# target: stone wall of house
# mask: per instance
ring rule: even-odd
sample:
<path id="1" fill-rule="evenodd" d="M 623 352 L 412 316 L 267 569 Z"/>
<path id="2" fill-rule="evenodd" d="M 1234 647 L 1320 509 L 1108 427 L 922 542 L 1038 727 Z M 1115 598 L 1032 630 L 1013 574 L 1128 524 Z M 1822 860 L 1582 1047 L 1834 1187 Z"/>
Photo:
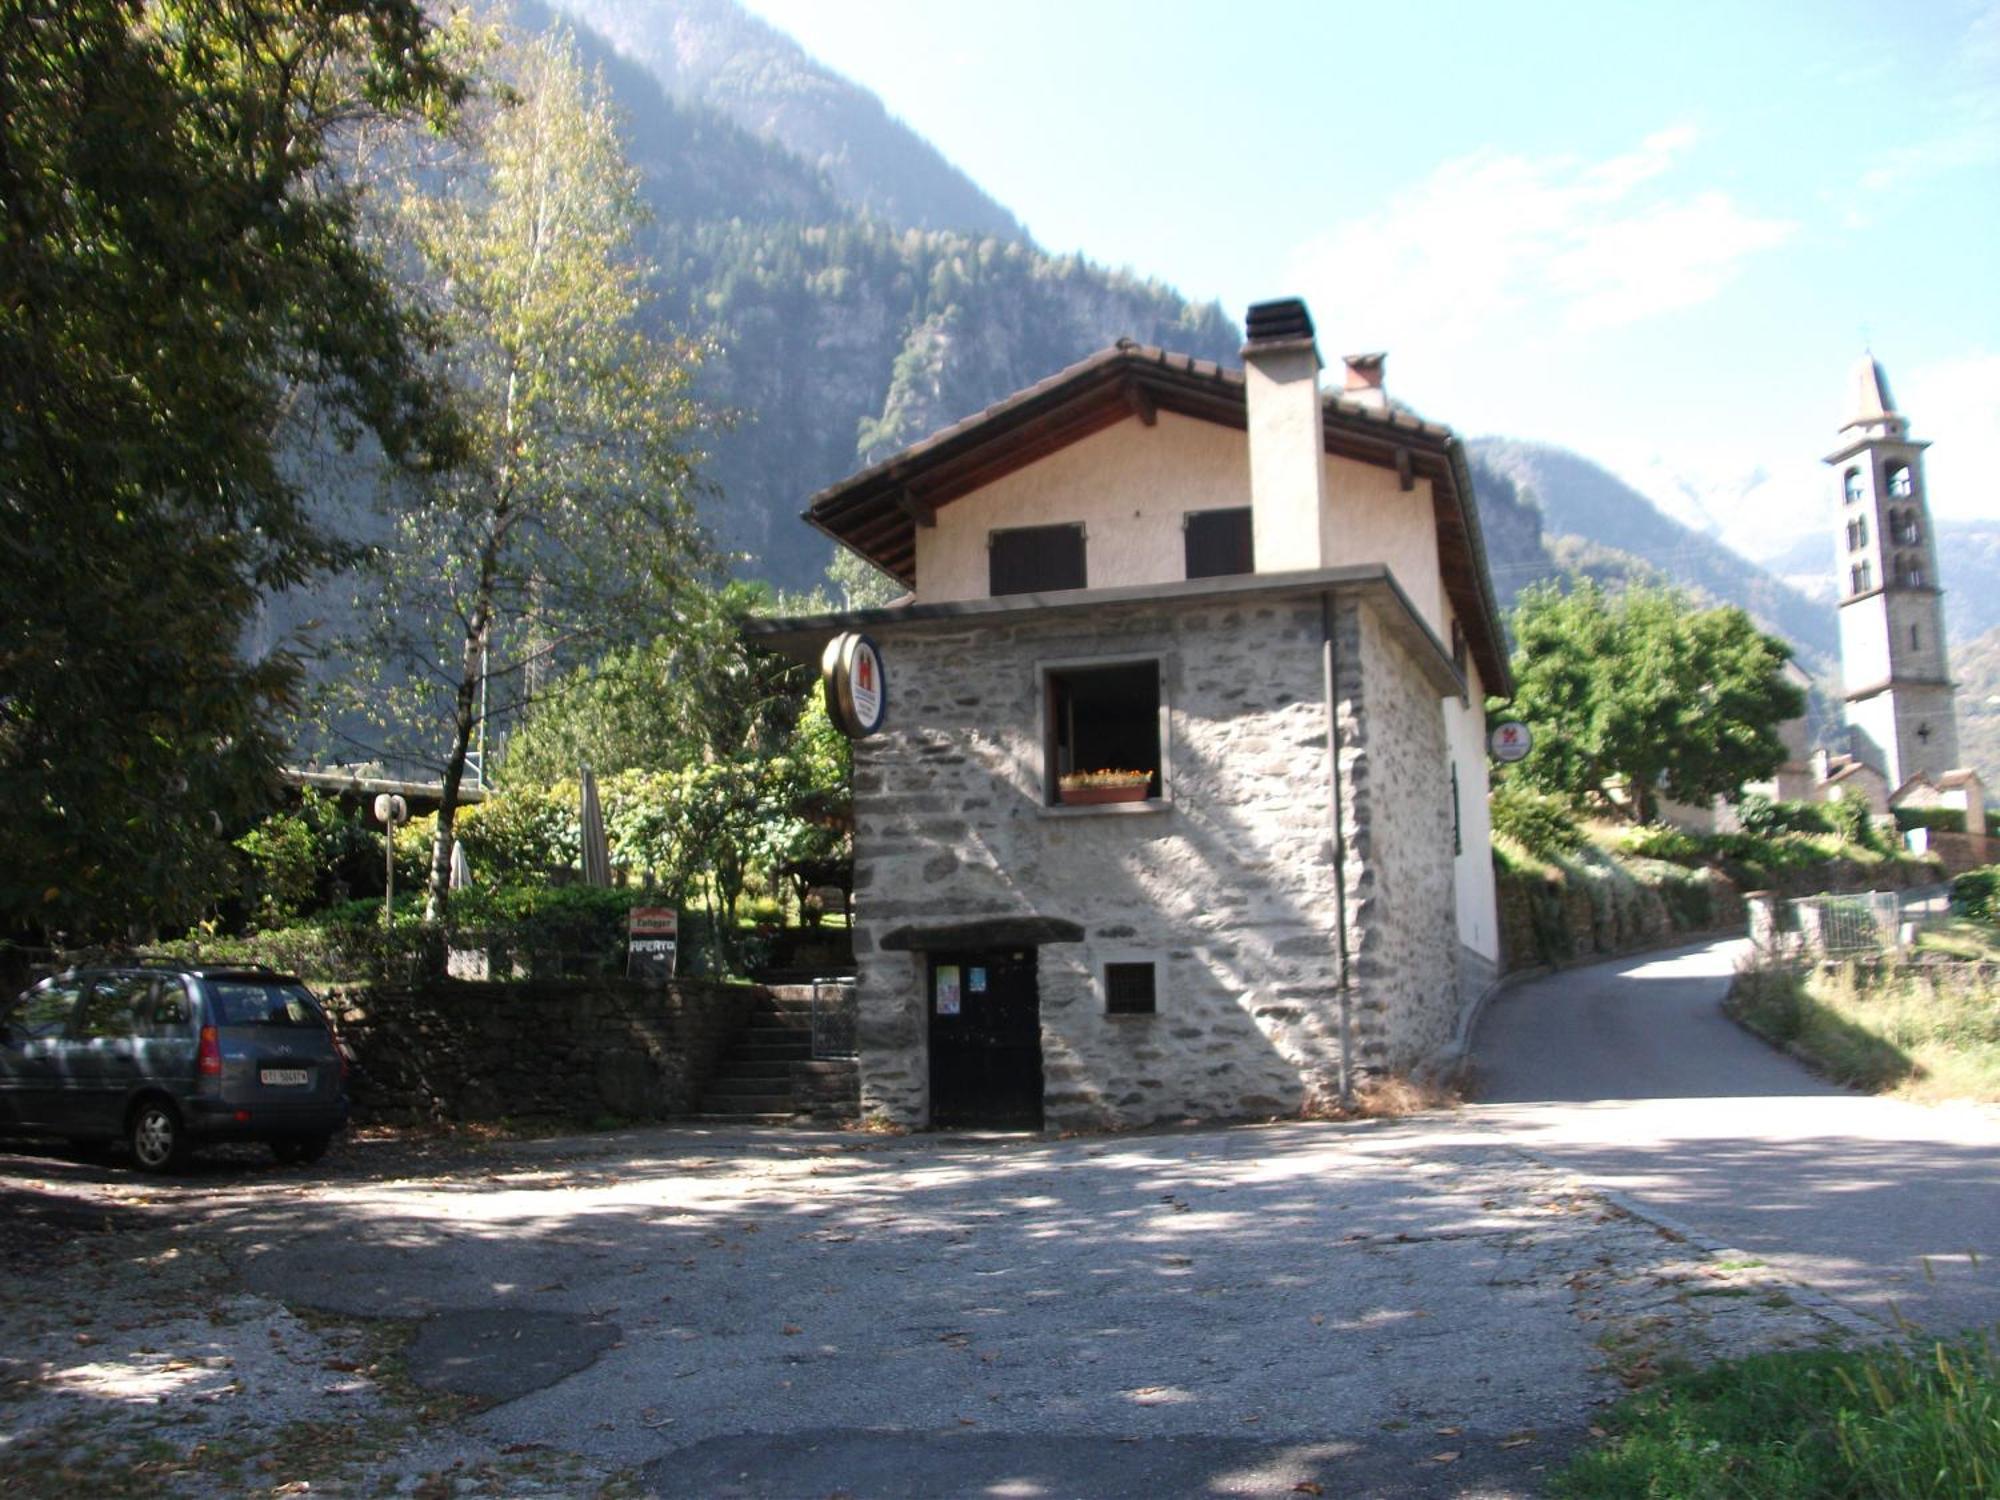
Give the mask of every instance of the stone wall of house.
<path id="1" fill-rule="evenodd" d="M 1084 940 L 1039 948 L 1046 1121 L 1052 1128 L 1288 1113 L 1334 1094 L 1339 1067 L 1338 974 L 1319 600 L 1308 597 L 1175 607 L 1136 604 L 975 630 L 933 623 L 880 632 L 893 686 L 889 728 L 856 746 L 856 907 L 863 1107 L 869 1117 L 918 1125 L 928 1120 L 924 954 L 881 950 L 891 930 L 998 917 L 1055 917 L 1081 924 Z M 1352 729 L 1344 755 L 1362 793 L 1349 811 L 1349 876 L 1362 900 L 1352 915 L 1364 1040 L 1382 1062 L 1401 1062 L 1439 1028 L 1428 1008 L 1443 993 L 1448 1036 L 1457 942 L 1452 929 L 1448 811 L 1433 785 L 1444 755 L 1436 692 L 1415 678 L 1413 663 L 1350 603 L 1336 612 Z M 1157 656 L 1170 709 L 1166 806 L 1107 812 L 1051 809 L 1043 805 L 1042 672 L 1050 662 Z M 1151 960 L 1158 966 L 1158 1014 L 1106 1016 L 1100 982 L 1104 962 Z"/>
<path id="2" fill-rule="evenodd" d="M 1354 713 L 1351 686 L 1343 686 L 1341 720 L 1343 761 L 1347 762 L 1349 850 L 1357 1061 L 1362 1068 L 1407 1071 L 1454 1038 L 1459 1015 L 1459 944 L 1454 883 L 1449 760 L 1439 695 L 1405 647 L 1391 636 L 1373 607 L 1361 606 L 1342 613 L 1341 660 L 1358 659 L 1360 714 Z"/>
<path id="3" fill-rule="evenodd" d="M 362 1119 L 480 1121 L 508 1117 L 661 1119 L 692 1112 L 722 1053 L 743 1027 L 761 991 L 754 987 L 681 979 L 665 984 L 604 979 L 499 983 L 447 980 L 414 987 L 376 987 L 344 992 L 329 1000 L 340 1034 L 356 1051 L 355 1110 Z"/>

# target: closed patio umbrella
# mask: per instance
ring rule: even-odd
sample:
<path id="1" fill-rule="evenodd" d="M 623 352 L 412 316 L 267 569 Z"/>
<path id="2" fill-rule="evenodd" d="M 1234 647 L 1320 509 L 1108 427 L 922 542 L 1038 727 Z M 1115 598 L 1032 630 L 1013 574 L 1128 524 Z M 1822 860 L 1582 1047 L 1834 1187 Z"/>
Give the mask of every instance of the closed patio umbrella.
<path id="1" fill-rule="evenodd" d="M 608 844 L 594 773 L 585 765 L 581 777 L 581 836 L 584 885 L 608 887 L 612 884 Z"/>
<path id="2" fill-rule="evenodd" d="M 472 885 L 472 874 L 465 849 L 461 841 L 454 839 L 451 853 L 449 877 L 449 886 L 453 889 L 463 889 Z"/>

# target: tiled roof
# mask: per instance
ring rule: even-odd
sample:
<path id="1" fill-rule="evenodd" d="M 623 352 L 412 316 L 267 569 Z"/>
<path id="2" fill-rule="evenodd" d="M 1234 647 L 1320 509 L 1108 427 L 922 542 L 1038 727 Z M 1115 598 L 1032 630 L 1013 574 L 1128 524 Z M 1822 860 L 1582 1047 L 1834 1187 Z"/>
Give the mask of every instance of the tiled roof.
<path id="1" fill-rule="evenodd" d="M 1244 430 L 1248 422 L 1243 370 L 1124 339 L 815 494 L 803 515 L 810 524 L 908 584 L 915 585 L 915 530 L 936 508 L 1067 445 L 1135 415 L 1151 424 L 1159 409 Z M 1332 391 L 1321 396 L 1325 450 L 1430 479 L 1436 503 L 1440 561 L 1447 590 L 1487 689 L 1502 694 L 1512 691 L 1503 634 L 1487 568 L 1472 486 L 1462 447 L 1450 428 L 1396 406 L 1354 400 Z"/>

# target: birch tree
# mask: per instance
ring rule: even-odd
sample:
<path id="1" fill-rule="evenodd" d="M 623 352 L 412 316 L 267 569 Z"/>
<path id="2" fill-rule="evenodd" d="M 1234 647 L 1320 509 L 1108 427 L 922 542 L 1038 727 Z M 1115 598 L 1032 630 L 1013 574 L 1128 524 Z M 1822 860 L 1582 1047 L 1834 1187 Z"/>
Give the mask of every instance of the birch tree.
<path id="1" fill-rule="evenodd" d="M 689 389 L 700 348 L 658 330 L 648 299 L 649 268 L 634 251 L 641 203 L 601 86 L 583 71 L 562 33 L 506 44 L 491 63 L 492 83 L 449 154 L 425 154 L 406 164 L 392 224 L 446 339 L 439 363 L 470 436 L 471 461 L 393 489 L 394 536 L 375 553 L 364 656 L 402 673 L 401 687 L 380 700 L 404 736 L 418 735 L 443 784 L 426 894 L 426 920 L 441 921 L 447 902 L 454 823 L 483 724 L 510 718 L 564 667 L 673 629 L 675 615 L 710 571 L 711 554 L 694 516 L 696 449 L 703 416 Z"/>

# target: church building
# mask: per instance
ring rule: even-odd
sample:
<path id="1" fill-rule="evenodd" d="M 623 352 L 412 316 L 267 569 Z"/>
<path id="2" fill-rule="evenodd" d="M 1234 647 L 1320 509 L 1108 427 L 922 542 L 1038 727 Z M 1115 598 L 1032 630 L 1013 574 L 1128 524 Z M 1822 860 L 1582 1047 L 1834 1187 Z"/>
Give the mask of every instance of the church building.
<path id="1" fill-rule="evenodd" d="M 1949 676 L 1941 594 L 1922 464 L 1927 442 L 1911 438 L 1907 419 L 1897 412 L 1882 365 L 1866 354 L 1854 365 L 1839 445 L 1823 460 L 1840 475 L 1836 532 L 1840 642 L 1850 754 L 1883 773 L 1892 801 L 1916 778 L 1934 780 L 1959 768 L 1953 685 Z"/>

